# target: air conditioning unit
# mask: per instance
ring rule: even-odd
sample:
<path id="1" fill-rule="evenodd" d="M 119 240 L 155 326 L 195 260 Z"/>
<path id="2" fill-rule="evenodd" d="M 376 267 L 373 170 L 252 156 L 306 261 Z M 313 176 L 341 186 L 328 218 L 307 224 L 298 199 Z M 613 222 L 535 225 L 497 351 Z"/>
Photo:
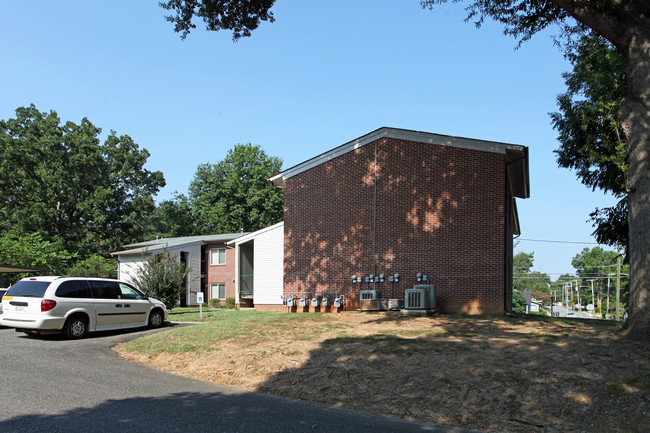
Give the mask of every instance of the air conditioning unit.
<path id="1" fill-rule="evenodd" d="M 360 299 L 363 300 L 377 300 L 380 298 L 380 294 L 379 290 L 361 290 L 360 293 Z"/>
<path id="2" fill-rule="evenodd" d="M 429 284 L 419 284 L 421 285 L 416 285 L 411 289 L 407 289 L 405 292 L 405 309 L 436 309 L 435 294 L 435 285 Z"/>

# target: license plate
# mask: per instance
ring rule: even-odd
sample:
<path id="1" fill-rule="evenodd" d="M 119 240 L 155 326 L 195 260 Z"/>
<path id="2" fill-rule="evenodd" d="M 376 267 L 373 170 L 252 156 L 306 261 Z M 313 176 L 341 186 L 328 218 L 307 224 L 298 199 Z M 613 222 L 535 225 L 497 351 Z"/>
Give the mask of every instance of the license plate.
<path id="1" fill-rule="evenodd" d="M 25 306 L 15 306 L 15 311 L 19 312 L 23 312 L 27 311 L 27 307 Z"/>

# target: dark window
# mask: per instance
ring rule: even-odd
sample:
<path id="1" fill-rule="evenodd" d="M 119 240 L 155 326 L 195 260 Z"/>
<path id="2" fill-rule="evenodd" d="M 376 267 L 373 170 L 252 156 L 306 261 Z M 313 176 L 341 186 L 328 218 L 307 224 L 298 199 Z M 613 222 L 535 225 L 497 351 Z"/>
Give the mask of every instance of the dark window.
<path id="1" fill-rule="evenodd" d="M 89 281 L 92 291 L 93 297 L 101 299 L 119 299 L 121 295 L 120 287 L 118 282 L 108 281 L 101 281 L 91 280 Z"/>
<path id="2" fill-rule="evenodd" d="M 25 281 L 20 281 L 15 284 L 10 288 L 6 294 L 6 296 L 26 297 L 30 297 L 43 298 L 45 292 L 47 288 L 52 282 L 46 281 L 39 281 L 27 280 Z"/>
<path id="3" fill-rule="evenodd" d="M 91 292 L 87 280 L 70 280 L 62 283 L 57 289 L 55 294 L 57 297 L 72 298 L 92 298 Z"/>

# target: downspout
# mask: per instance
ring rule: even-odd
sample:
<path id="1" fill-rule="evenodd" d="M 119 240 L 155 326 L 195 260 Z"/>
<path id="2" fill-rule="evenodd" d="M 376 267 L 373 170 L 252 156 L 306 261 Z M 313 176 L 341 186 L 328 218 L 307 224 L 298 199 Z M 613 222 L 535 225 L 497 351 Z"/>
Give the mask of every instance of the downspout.
<path id="1" fill-rule="evenodd" d="M 374 147 L 374 176 L 373 217 L 373 274 L 375 277 L 373 284 L 373 289 L 376 289 L 377 283 L 377 257 L 376 248 L 377 226 L 377 146 L 378 140 L 376 140 Z"/>

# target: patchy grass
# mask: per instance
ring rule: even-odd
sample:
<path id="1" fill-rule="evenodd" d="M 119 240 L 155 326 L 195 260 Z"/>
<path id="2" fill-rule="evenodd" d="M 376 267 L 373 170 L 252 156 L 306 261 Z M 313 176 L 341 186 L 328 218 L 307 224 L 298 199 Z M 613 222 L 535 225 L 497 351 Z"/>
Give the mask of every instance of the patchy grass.
<path id="1" fill-rule="evenodd" d="M 199 325 L 173 329 L 167 332 L 154 334 L 125 343 L 121 348 L 126 352 L 137 352 L 152 356 L 163 354 L 191 353 L 195 356 L 200 356 L 210 352 L 220 350 L 220 343 L 226 340 L 237 339 L 241 341 L 240 348 L 250 347 L 267 338 L 272 338 L 280 331 L 289 331 L 301 327 L 307 320 L 311 323 L 326 323 L 330 320 L 327 315 L 304 315 L 270 312 L 222 310 L 211 310 L 207 315 L 204 311 L 203 323 L 199 321 L 199 311 L 194 309 L 178 309 L 177 315 L 170 315 L 170 321 L 198 322 Z M 318 337 L 312 333 L 306 332 L 302 337 L 307 340 Z M 272 329 L 272 333 L 267 332 L 266 329 Z"/>
<path id="2" fill-rule="evenodd" d="M 618 324 L 610 321 L 535 317 L 470 317 L 462 316 L 404 317 L 393 313 L 291 314 L 250 311 L 213 310 L 201 323 L 150 335 L 115 348 L 122 356 L 171 373 L 284 397 L 386 415 L 490 432 L 540 433 L 581 432 L 621 432 L 650 433 L 650 346 L 622 340 L 617 334 Z M 180 316 L 196 322 L 197 311 L 178 312 Z"/>

